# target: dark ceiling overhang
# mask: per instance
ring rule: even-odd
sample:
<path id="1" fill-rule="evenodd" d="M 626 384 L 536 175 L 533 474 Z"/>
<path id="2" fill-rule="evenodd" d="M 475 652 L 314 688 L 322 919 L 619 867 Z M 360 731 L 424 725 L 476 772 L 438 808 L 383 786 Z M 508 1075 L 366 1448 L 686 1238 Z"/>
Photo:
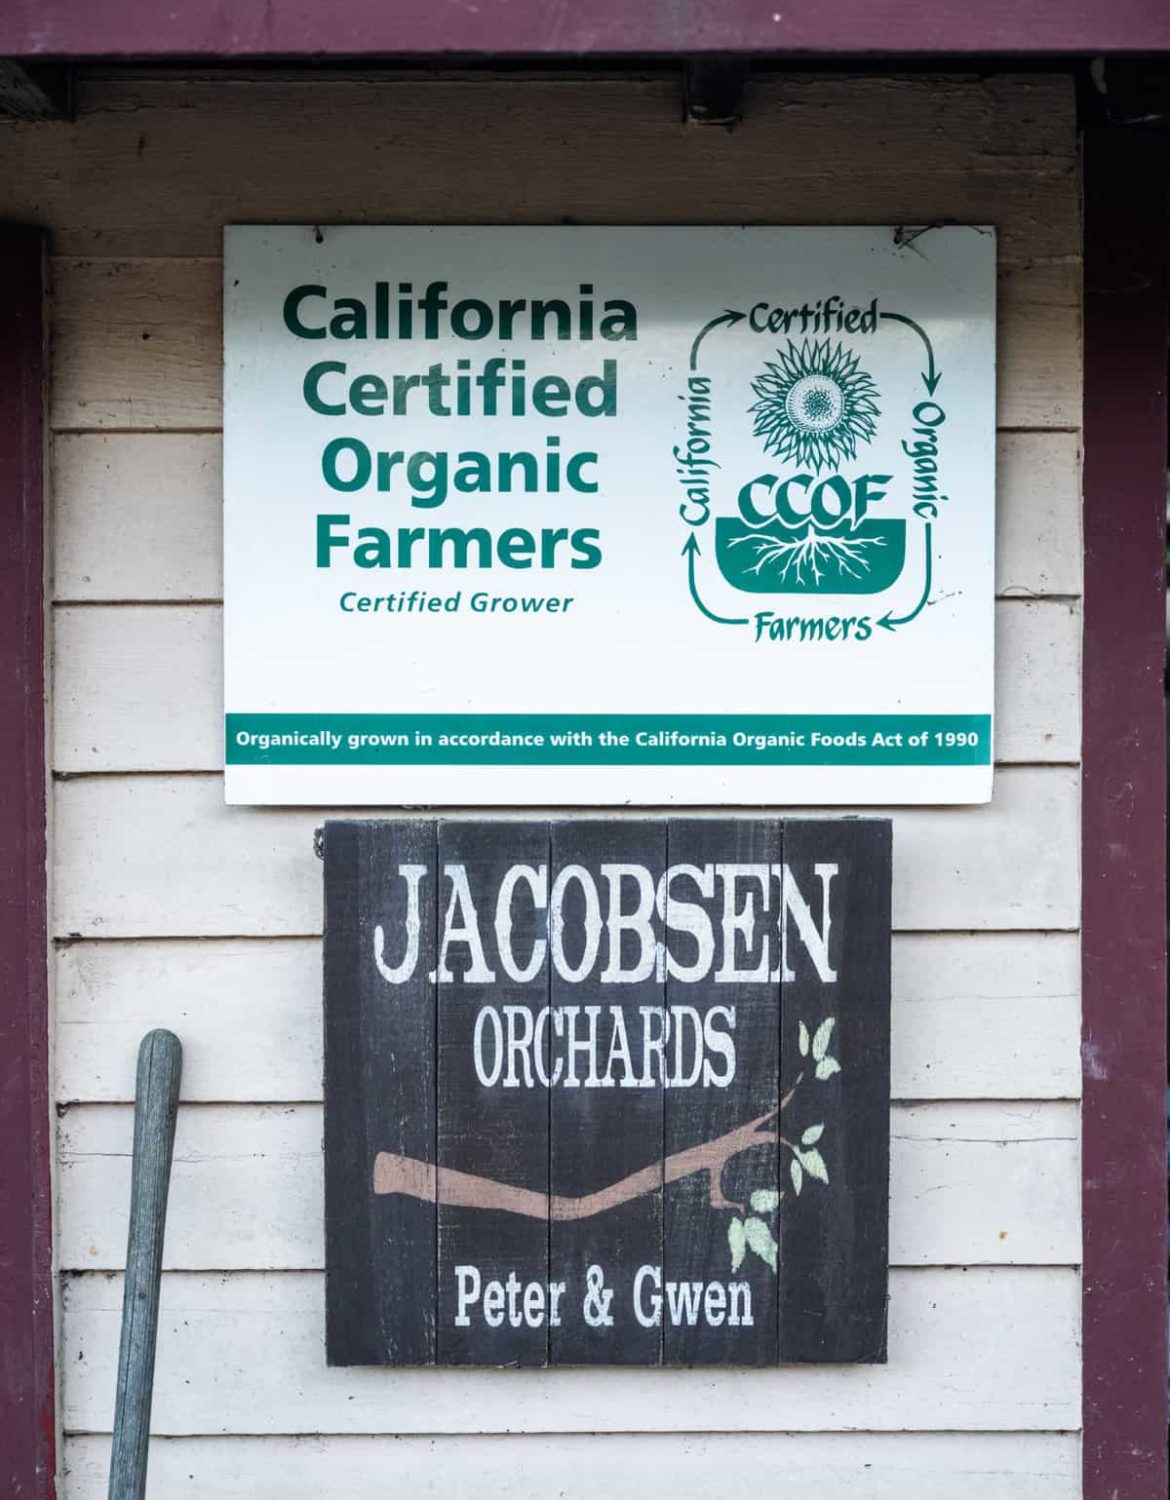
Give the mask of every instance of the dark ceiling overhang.
<path id="1" fill-rule="evenodd" d="M 264 0 L 5 0 L 0 6 L 0 56 L 29 61 L 78 61 L 89 59 L 187 60 L 540 58 L 667 57 L 720 54 L 762 59 L 963 56 L 1047 57 L 1170 52 L 1170 0 L 890 0 L 569 0 Z"/>

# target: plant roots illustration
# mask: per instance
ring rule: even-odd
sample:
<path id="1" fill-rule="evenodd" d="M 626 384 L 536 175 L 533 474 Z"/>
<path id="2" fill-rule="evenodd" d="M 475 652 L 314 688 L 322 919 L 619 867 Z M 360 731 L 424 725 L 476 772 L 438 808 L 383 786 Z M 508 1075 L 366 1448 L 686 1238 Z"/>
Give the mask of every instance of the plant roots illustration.
<path id="1" fill-rule="evenodd" d="M 871 570 L 870 553 L 885 546 L 884 538 L 852 538 L 824 536 L 810 529 L 802 538 L 783 539 L 771 534 L 736 538 L 729 543 L 730 547 L 746 544 L 757 556 L 749 571 L 761 576 L 765 568 L 775 571 L 781 581 L 820 582 L 824 574 L 823 562 L 830 564 L 833 572 L 859 578 Z"/>

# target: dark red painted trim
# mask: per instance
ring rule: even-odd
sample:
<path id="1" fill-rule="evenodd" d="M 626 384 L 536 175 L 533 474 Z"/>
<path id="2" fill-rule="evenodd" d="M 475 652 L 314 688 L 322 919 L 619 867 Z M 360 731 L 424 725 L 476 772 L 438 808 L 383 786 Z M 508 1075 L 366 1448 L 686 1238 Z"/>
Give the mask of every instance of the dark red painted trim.
<path id="1" fill-rule="evenodd" d="M 53 1500 L 55 1463 L 51 1206 L 51 1137 L 47 1032 L 46 797 L 44 685 L 43 474 L 45 346 L 44 323 L 44 238 L 41 230 L 0 224 L 0 1405 L 0 1494 L 26 1500 Z"/>
<path id="2" fill-rule="evenodd" d="M 1170 50 L 1170 8 L 1161 0 L 935 0 L 800 0 L 576 0 L 571 4 L 552 4 L 547 0 L 483 0 L 466 6 L 422 0 L 204 0 L 162 4 L 156 0 L 6 0 L 0 8 L 0 55 L 40 58 L 117 56 L 209 58 L 423 56 L 612 56 L 714 53 L 805 56 L 963 54 L 1035 55 Z"/>
<path id="3" fill-rule="evenodd" d="M 1166 382 L 1170 321 L 1165 196 L 1167 146 L 1134 130 L 1104 127 L 1088 130 L 1085 143 L 1084 652 L 1083 882 L 1084 1500 L 1166 1500 L 1166 1057 L 1166 761 L 1163 674 L 1165 623 Z"/>

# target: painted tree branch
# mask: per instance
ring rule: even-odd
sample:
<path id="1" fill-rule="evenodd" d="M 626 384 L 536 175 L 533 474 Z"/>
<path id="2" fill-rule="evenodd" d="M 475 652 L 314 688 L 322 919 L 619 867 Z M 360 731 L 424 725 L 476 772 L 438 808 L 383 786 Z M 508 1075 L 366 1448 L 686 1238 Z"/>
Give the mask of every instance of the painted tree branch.
<path id="1" fill-rule="evenodd" d="M 538 1219 L 569 1221 L 590 1218 L 657 1190 L 664 1182 L 672 1183 L 705 1171 L 711 1207 L 743 1211 L 743 1205 L 727 1200 L 721 1188 L 722 1173 L 728 1162 L 745 1150 L 778 1140 L 778 1118 L 801 1083 L 800 1076 L 775 1108 L 708 1142 L 677 1152 L 597 1191 L 578 1197 L 544 1193 L 388 1152 L 378 1152 L 373 1167 L 373 1190 L 376 1195 L 399 1194 L 451 1206 L 492 1209 Z"/>

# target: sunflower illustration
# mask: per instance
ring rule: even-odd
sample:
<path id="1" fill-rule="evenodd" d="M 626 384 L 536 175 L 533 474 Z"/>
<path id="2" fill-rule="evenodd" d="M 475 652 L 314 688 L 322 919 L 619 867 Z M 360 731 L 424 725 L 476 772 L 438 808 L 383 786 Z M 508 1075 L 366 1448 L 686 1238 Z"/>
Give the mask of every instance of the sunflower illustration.
<path id="1" fill-rule="evenodd" d="M 786 351 L 776 350 L 777 362 L 767 361 L 763 372 L 751 383 L 758 400 L 748 409 L 754 418 L 754 435 L 763 439 L 765 450 L 816 472 L 856 455 L 858 444 L 871 441 L 876 432 L 878 390 L 868 373 L 859 368 L 858 358 L 843 345 L 826 340 L 816 343 L 807 340 L 799 345 L 790 340 Z"/>

